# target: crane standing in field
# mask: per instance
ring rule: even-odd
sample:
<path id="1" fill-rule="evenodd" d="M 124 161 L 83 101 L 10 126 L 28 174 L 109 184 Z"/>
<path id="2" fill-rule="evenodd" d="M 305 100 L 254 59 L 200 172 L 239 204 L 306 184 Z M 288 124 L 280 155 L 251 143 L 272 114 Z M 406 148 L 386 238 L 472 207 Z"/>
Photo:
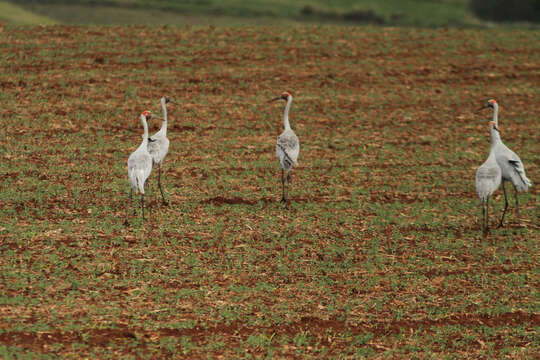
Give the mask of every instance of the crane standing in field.
<path id="1" fill-rule="evenodd" d="M 167 205 L 162 188 L 161 181 L 161 167 L 164 159 L 168 152 L 169 145 L 170 141 L 167 137 L 167 111 L 166 104 L 171 102 L 167 97 L 163 96 L 161 99 L 161 103 L 163 115 L 163 119 L 161 129 L 155 134 L 149 138 L 148 149 L 149 152 L 152 157 L 153 163 L 158 165 L 158 185 L 162 196 L 162 200 L 165 205 Z"/>
<path id="2" fill-rule="evenodd" d="M 489 208 L 489 198 L 498 188 L 501 182 L 501 169 L 497 163 L 494 149 L 498 139 L 500 139 L 497 126 L 492 120 L 489 124 L 491 139 L 491 144 L 490 153 L 487 159 L 478 169 L 476 173 L 476 190 L 482 203 L 482 229 L 485 237 L 487 235 L 489 228 L 488 224 L 489 216 L 488 210 Z"/>
<path id="3" fill-rule="evenodd" d="M 496 132 L 495 143 L 492 147 L 495 154 L 496 160 L 501 170 L 502 176 L 502 184 L 505 201 L 505 207 L 500 221 L 498 227 L 502 227 L 505 214 L 508 207 L 508 201 L 505 186 L 506 181 L 510 182 L 514 185 L 517 217 L 519 223 L 519 213 L 518 192 L 527 191 L 532 184 L 530 180 L 526 176 L 524 167 L 522 162 L 518 155 L 508 148 L 502 141 L 498 132 Z M 493 121 L 496 128 L 498 128 L 498 104 L 494 99 L 490 99 L 483 108 L 493 108 Z"/>
<path id="4" fill-rule="evenodd" d="M 298 138 L 290 126 L 288 115 L 293 98 L 291 94 L 286 92 L 281 95 L 271 100 L 271 102 L 278 100 L 286 100 L 286 105 L 284 113 L 284 131 L 277 137 L 276 152 L 276 156 L 279 158 L 282 170 L 282 174 L 281 178 L 282 184 L 282 197 L 281 202 L 286 204 L 288 209 L 288 199 L 290 184 L 290 171 L 293 165 L 298 165 L 297 161 L 299 153 L 300 147 Z M 287 189 L 286 191 L 285 181 L 287 181 Z"/>
<path id="5" fill-rule="evenodd" d="M 144 111 L 140 117 L 144 130 L 142 144 L 128 157 L 128 177 L 131 185 L 129 197 L 129 201 L 126 207 L 126 217 L 125 222 L 127 225 L 128 212 L 132 199 L 133 190 L 138 191 L 141 195 L 142 217 L 144 221 L 144 194 L 145 192 L 144 185 L 150 174 L 152 169 L 152 158 L 147 148 L 149 139 L 148 138 L 148 127 L 147 122 L 151 117 L 151 113 Z"/>

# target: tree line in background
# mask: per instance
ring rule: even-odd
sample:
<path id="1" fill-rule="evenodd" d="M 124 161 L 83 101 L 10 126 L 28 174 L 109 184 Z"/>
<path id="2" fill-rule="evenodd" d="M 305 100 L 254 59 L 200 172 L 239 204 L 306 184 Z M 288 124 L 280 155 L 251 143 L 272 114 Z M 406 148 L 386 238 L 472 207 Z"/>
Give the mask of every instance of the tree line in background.
<path id="1" fill-rule="evenodd" d="M 540 0 L 471 0 L 471 6 L 475 15 L 482 19 L 496 21 L 500 22 L 519 21 L 540 22 Z"/>
<path id="2" fill-rule="evenodd" d="M 540 0 L 470 0 L 470 6 L 474 14 L 480 19 L 499 22 L 512 22 L 523 21 L 540 23 Z M 127 8 L 134 7 L 144 8 L 145 7 L 165 9 L 174 11 L 182 8 L 182 5 L 191 4 L 197 4 L 197 0 L 179 0 L 175 1 L 167 0 L 151 0 L 147 1 L 135 0 L 131 1 L 115 0 L 19 0 L 14 2 L 33 4 L 50 4 L 83 5 L 91 6 L 96 5 Z M 379 14 L 370 9 L 359 10 L 357 7 L 349 13 L 336 15 L 330 12 L 318 9 L 316 3 L 307 1 L 301 10 L 301 15 L 306 16 L 318 16 L 324 18 L 330 18 L 334 20 L 341 20 L 381 24 L 385 24 L 387 21 Z M 355 6 L 361 6 L 363 1 L 359 1 Z M 394 16 L 388 22 L 394 24 Z M 205 0 L 205 2 L 212 3 L 212 0 Z"/>

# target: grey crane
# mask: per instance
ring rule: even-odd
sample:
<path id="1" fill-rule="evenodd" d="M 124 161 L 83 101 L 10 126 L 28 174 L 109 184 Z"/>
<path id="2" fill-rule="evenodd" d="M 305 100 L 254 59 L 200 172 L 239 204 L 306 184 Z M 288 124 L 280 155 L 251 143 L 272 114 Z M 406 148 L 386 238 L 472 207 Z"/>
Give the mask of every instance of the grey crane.
<path id="1" fill-rule="evenodd" d="M 489 218 L 489 197 L 497 190 L 501 183 L 501 170 L 496 160 L 495 149 L 498 140 L 500 139 L 497 126 L 492 120 L 489 124 L 491 139 L 490 153 L 487 159 L 478 169 L 476 173 L 476 190 L 481 201 L 482 205 L 482 230 L 485 237 L 489 230 L 488 222 Z"/>
<path id="2" fill-rule="evenodd" d="M 276 151 L 276 155 L 280 162 L 282 170 L 281 178 L 282 186 L 282 197 L 281 202 L 286 204 L 288 208 L 288 198 L 291 178 L 290 173 L 292 166 L 298 164 L 297 160 L 299 155 L 300 148 L 299 139 L 291 128 L 288 117 L 289 112 L 293 98 L 291 94 L 285 91 L 283 94 L 269 101 L 272 102 L 278 100 L 286 100 L 286 106 L 284 112 L 284 131 L 277 137 Z M 287 186 L 285 186 L 285 182 L 287 182 Z"/>
<path id="3" fill-rule="evenodd" d="M 505 184 L 507 181 L 511 182 L 514 187 L 515 193 L 515 200 L 517 216 L 519 223 L 519 210 L 518 193 L 520 192 L 527 191 L 532 184 L 530 180 L 526 176 L 524 167 L 522 162 L 518 155 L 507 147 L 502 141 L 498 132 L 497 131 L 494 148 L 494 151 L 497 163 L 501 169 L 502 177 L 502 184 L 505 201 L 503 213 L 498 226 L 499 227 L 503 226 L 503 222 L 508 206 L 508 202 Z M 483 108 L 493 108 L 493 122 L 498 129 L 498 105 L 495 99 L 490 99 Z"/>
<path id="4" fill-rule="evenodd" d="M 148 146 L 148 150 L 151 156 L 152 156 L 153 164 L 157 164 L 158 168 L 158 185 L 162 196 L 162 200 L 165 205 L 168 204 L 164 196 L 161 183 L 161 167 L 164 159 L 168 152 L 170 142 L 167 136 L 167 111 L 166 104 L 170 102 L 173 103 L 167 97 L 163 96 L 161 99 L 161 103 L 163 115 L 163 119 L 161 129 L 151 137 L 149 139 Z"/>
<path id="5" fill-rule="evenodd" d="M 138 191 L 141 195 L 142 217 L 144 221 L 144 198 L 145 188 L 144 190 L 145 183 L 149 176 L 152 170 L 152 158 L 147 148 L 148 144 L 148 127 L 147 122 L 151 117 L 151 112 L 145 111 L 141 114 L 140 119 L 144 130 L 142 142 L 138 148 L 129 156 L 127 164 L 128 164 L 128 176 L 131 188 L 130 187 L 129 201 L 126 207 L 126 216 L 125 223 L 127 224 L 129 206 L 132 201 L 133 190 Z"/>

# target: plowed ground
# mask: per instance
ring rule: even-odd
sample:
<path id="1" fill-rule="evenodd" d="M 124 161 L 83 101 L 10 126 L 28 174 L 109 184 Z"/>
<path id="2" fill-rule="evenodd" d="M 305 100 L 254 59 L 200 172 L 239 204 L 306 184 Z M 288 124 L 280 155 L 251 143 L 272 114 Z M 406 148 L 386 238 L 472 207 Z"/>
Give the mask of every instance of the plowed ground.
<path id="1" fill-rule="evenodd" d="M 365 27 L 182 27 L 58 27 L 0 27 L 0 136 L 0 357 L 179 358 L 227 358 L 248 357 L 325 358 L 396 357 L 532 358 L 539 351 L 538 276 L 539 251 L 540 107 L 540 44 L 537 31 L 424 30 Z M 479 227 L 480 204 L 474 189 L 475 170 L 488 157 L 490 110 L 474 113 L 490 97 L 500 103 L 500 130 L 505 143 L 520 155 L 534 187 L 519 197 L 522 220 L 518 223 L 511 186 L 510 210 L 505 226 L 482 238 Z M 159 115 L 162 94 L 177 102 L 168 106 L 170 151 L 165 161 L 163 179 L 169 207 L 161 204 L 155 171 L 147 195 L 147 221 L 142 223 L 138 197 L 129 212 L 129 226 L 123 225 L 128 191 L 126 160 L 141 141 L 140 111 L 150 110 Z M 267 102 L 285 90 L 294 95 L 290 118 L 301 143 L 299 166 L 293 170 L 290 210 L 280 204 L 280 169 L 274 155 L 275 139 L 282 129 L 283 104 Z M 504 202 L 500 188 L 491 202 L 491 225 L 494 229 Z M 162 123 L 156 118 L 149 123 L 153 133 Z"/>

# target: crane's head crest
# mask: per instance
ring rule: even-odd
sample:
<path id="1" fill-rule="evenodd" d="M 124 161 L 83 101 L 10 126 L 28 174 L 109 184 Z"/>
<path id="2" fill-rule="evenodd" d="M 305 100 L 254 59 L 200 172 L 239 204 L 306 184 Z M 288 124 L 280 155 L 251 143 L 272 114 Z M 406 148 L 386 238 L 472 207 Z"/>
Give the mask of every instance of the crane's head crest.
<path id="1" fill-rule="evenodd" d="M 495 99 L 490 99 L 489 101 L 488 99 L 487 106 L 488 107 L 494 107 L 495 103 L 496 105 L 497 103 Z"/>
<path id="2" fill-rule="evenodd" d="M 289 92 L 284 92 L 283 94 L 282 92 L 281 98 L 287 101 L 288 101 L 288 100 L 291 95 Z"/>
<path id="3" fill-rule="evenodd" d="M 272 102 L 278 100 L 283 100 L 288 101 L 290 96 L 292 95 L 288 92 L 284 92 L 279 96 L 269 101 Z"/>
<path id="4" fill-rule="evenodd" d="M 143 111 L 142 114 L 143 115 L 145 116 L 147 120 L 151 118 L 151 113 L 148 111 Z"/>

